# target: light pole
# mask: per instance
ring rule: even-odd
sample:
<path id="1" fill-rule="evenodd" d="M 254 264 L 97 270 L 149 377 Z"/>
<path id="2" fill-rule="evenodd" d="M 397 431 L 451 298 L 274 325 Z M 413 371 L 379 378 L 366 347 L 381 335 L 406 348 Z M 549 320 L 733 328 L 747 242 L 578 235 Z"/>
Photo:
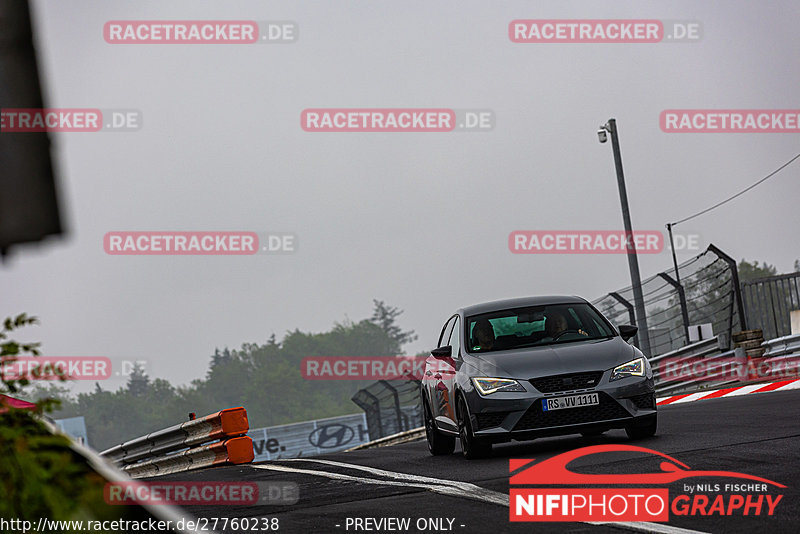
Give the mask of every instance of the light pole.
<path id="1" fill-rule="evenodd" d="M 648 329 L 637 256 L 631 223 L 618 137 L 615 119 L 611 118 L 607 123 L 601 126 L 597 133 L 600 142 L 604 143 L 607 139 L 606 133 L 610 134 L 611 138 L 624 225 L 625 229 L 627 254 L 634 298 L 634 306 L 638 329 L 638 346 L 648 359 L 651 355 Z"/>

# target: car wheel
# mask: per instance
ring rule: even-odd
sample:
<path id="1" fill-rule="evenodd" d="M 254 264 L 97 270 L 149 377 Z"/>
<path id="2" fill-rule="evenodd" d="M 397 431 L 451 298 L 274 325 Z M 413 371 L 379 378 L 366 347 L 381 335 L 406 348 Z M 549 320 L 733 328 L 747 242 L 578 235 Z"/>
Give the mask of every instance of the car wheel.
<path id="1" fill-rule="evenodd" d="M 429 407 L 427 401 L 423 401 L 424 417 L 425 429 L 428 447 L 430 453 L 435 456 L 452 454 L 455 449 L 455 437 L 441 433 L 437 430 Z"/>
<path id="2" fill-rule="evenodd" d="M 642 419 L 642 420 L 626 427 L 625 429 L 627 436 L 631 439 L 641 439 L 651 437 L 655 435 L 657 430 L 657 415 L 653 415 Z"/>
<path id="3" fill-rule="evenodd" d="M 475 459 L 488 457 L 491 453 L 492 447 L 491 443 L 475 437 L 472 428 L 465 400 L 462 396 L 459 396 L 458 407 L 458 413 L 459 435 L 463 454 L 466 459 Z"/>

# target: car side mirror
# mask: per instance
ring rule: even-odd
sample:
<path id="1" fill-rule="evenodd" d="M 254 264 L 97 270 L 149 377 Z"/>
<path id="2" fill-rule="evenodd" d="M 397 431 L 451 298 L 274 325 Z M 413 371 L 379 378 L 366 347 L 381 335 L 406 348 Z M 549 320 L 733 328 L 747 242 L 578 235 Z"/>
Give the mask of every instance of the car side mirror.
<path id="1" fill-rule="evenodd" d="M 636 335 L 638 331 L 638 327 L 633 325 L 621 325 L 618 327 L 620 335 L 623 339 L 623 340 L 627 341 Z"/>
<path id="2" fill-rule="evenodd" d="M 444 346 L 431 350 L 431 354 L 434 358 L 441 359 L 447 358 L 451 357 L 452 353 L 452 346 Z"/>

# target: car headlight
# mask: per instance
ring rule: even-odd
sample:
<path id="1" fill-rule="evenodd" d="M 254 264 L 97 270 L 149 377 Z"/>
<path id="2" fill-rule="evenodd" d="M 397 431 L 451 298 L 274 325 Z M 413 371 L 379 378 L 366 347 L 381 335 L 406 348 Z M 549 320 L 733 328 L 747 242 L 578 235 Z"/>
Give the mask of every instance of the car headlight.
<path id="1" fill-rule="evenodd" d="M 500 378 L 472 378 L 472 381 L 478 391 L 483 395 L 489 395 L 496 392 L 526 392 L 525 388 L 516 380 Z"/>
<path id="2" fill-rule="evenodd" d="M 613 369 L 611 374 L 610 381 L 612 381 L 630 376 L 644 376 L 646 366 L 644 358 L 640 357 L 618 366 Z"/>

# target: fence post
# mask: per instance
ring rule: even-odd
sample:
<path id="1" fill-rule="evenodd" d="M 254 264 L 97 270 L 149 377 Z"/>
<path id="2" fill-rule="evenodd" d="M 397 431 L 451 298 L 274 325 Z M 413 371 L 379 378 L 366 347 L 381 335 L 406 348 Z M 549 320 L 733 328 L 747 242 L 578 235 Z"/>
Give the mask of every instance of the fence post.
<path id="1" fill-rule="evenodd" d="M 615 299 L 627 309 L 629 316 L 629 320 L 631 325 L 636 325 L 634 310 L 633 305 L 616 292 L 612 292 L 608 294 L 608 295 Z"/>
<path id="2" fill-rule="evenodd" d="M 368 432 L 370 432 L 370 439 L 376 439 L 384 436 L 383 426 L 380 411 L 380 403 L 379 399 L 365 388 L 362 388 L 350 399 L 364 410 L 367 420 Z M 377 426 L 376 430 L 378 435 L 373 438 L 370 420 L 370 417 L 374 416 Z M 360 394 L 368 398 L 373 402 L 373 406 L 370 405 L 358 398 Z"/>
<path id="3" fill-rule="evenodd" d="M 391 392 L 394 398 L 395 410 L 398 423 L 398 432 L 404 431 L 402 417 L 402 412 L 398 393 L 397 389 L 392 386 L 388 381 L 384 380 L 378 381 Z"/>
<path id="4" fill-rule="evenodd" d="M 688 310 L 683 286 L 664 272 L 658 274 L 658 276 L 665 280 L 668 283 L 676 290 L 678 294 L 681 311 L 685 341 L 687 345 L 690 344 L 688 327 L 689 323 Z"/>
<path id="5" fill-rule="evenodd" d="M 738 275 L 738 270 L 736 261 L 713 244 L 709 244 L 708 249 L 713 252 L 724 261 L 727 263 L 731 271 L 733 289 L 740 321 L 740 328 L 742 331 L 747 330 L 746 321 L 741 293 L 741 288 Z"/>

